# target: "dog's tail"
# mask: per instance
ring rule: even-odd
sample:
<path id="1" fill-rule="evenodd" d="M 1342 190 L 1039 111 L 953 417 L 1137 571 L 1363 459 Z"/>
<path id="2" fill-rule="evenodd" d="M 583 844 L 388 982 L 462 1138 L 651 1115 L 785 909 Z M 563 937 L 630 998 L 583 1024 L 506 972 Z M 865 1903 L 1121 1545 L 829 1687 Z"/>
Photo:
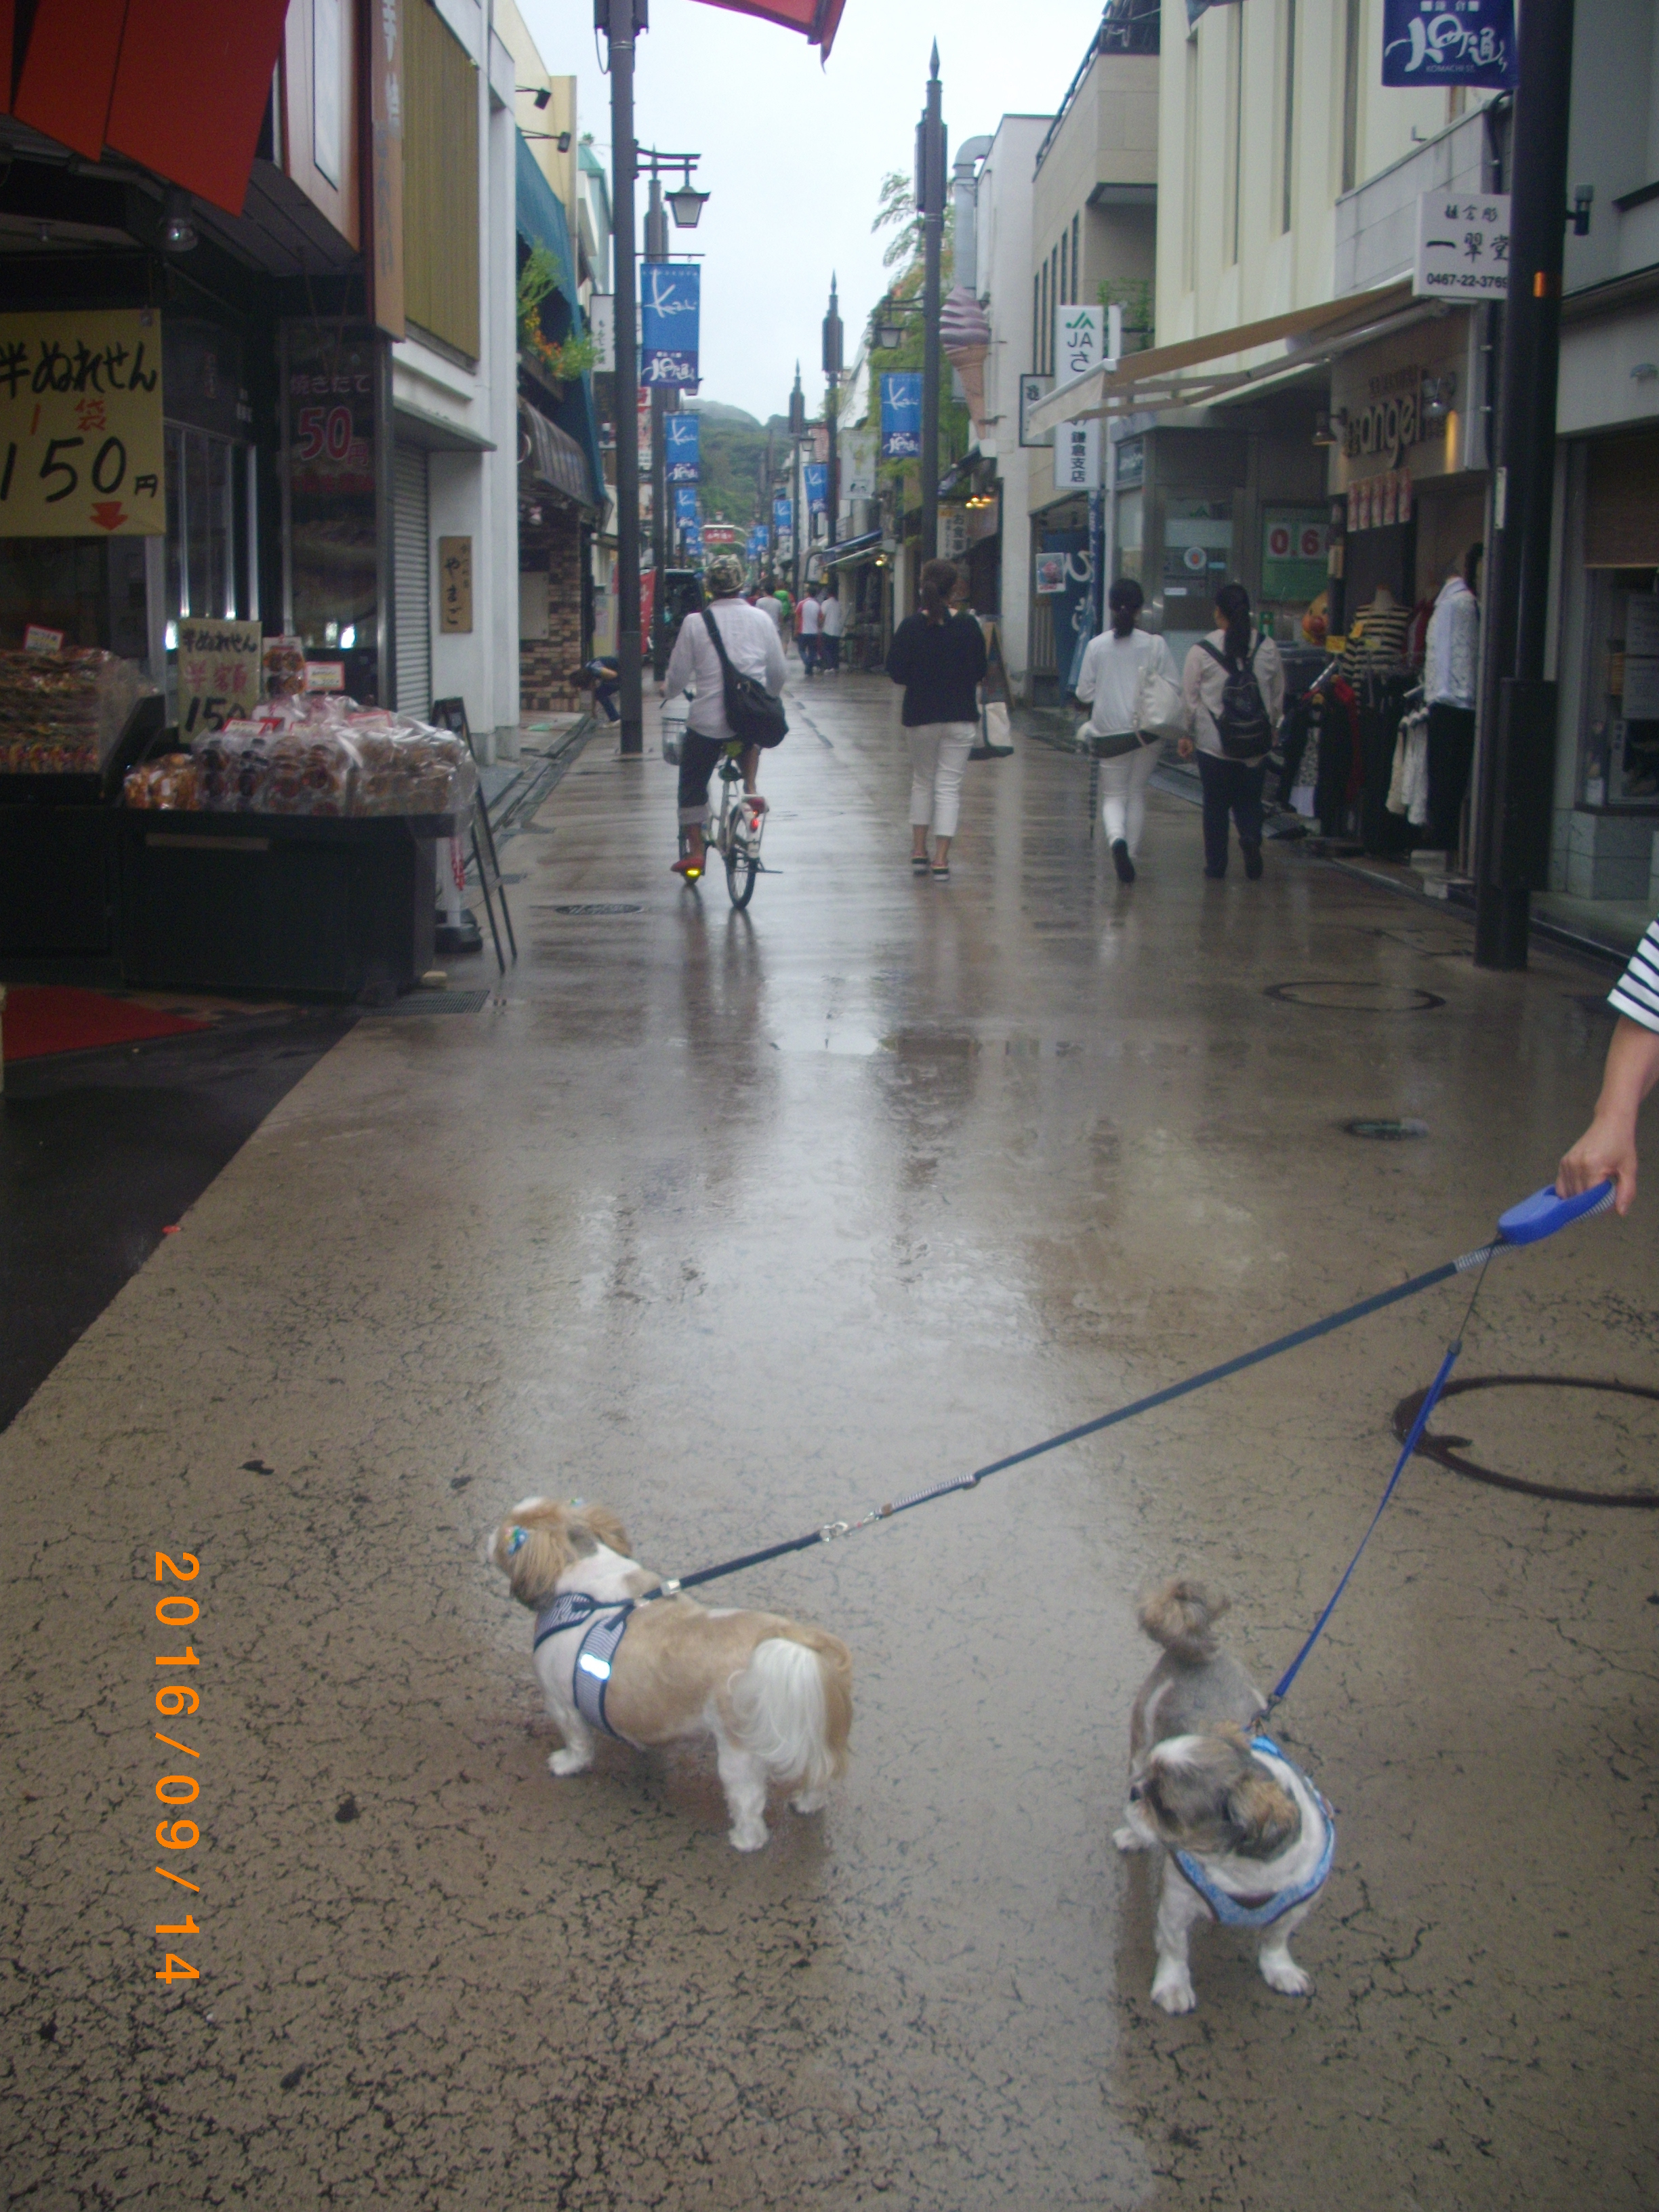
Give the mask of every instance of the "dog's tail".
<path id="1" fill-rule="evenodd" d="M 821 1790 L 845 1770 L 852 1717 L 851 1653 L 839 1639 L 812 1627 L 792 1626 L 787 1633 L 769 1638 L 756 1646 L 747 1668 L 731 1682 L 730 1696 L 744 1748 L 764 1763 L 775 1780 L 810 1790 Z"/>
<path id="2" fill-rule="evenodd" d="M 1230 1608 L 1226 1596 L 1210 1594 L 1201 1583 L 1177 1578 L 1151 1590 L 1139 1605 L 1137 1620 L 1144 1632 L 1178 1661 L 1196 1666 L 1214 1659 L 1219 1648 L 1212 1626 Z"/>

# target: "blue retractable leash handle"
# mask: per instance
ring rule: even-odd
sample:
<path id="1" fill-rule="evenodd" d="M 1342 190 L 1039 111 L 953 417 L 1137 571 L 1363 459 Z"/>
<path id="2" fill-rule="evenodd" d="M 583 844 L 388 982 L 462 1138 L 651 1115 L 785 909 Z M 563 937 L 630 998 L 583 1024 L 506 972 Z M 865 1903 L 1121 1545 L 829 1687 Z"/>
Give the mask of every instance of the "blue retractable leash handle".
<path id="1" fill-rule="evenodd" d="M 1560 1198 L 1550 1185 L 1501 1216 L 1497 1240 L 1253 1349 L 961 1476 L 870 1510 L 857 1521 L 830 1522 L 803 1534 L 665 1582 L 637 1601 L 647 1603 L 850 1534 L 953 1492 L 973 1489 L 988 1477 L 1131 1419 L 1328 1334 L 1460 1274 L 1480 1270 L 1464 1326 L 1473 1311 L 1486 1266 L 1498 1249 L 1538 1242 L 1575 1220 L 1604 1211 L 1613 1203 L 1614 1187 L 1609 1181 L 1577 1197 Z M 1334 1596 L 1269 1701 L 1270 1708 L 1282 1698 L 1326 1624 L 1420 1437 L 1462 1347 L 1461 1330 L 1421 1407 L 1380 1505 Z"/>
<path id="2" fill-rule="evenodd" d="M 1539 1242 L 1573 1222 L 1606 1211 L 1614 1203 L 1615 1186 L 1607 1181 L 1575 1196 L 1561 1197 L 1551 1184 L 1516 1205 L 1500 1216 L 1498 1245 L 1489 1249 L 1462 1324 L 1467 1328 L 1492 1252 L 1504 1245 L 1520 1247 Z M 1266 1710 L 1272 1711 L 1285 1696 L 1343 1595 L 1365 1548 L 1422 1437 L 1462 1349 L 1463 1329 L 1460 1329 L 1418 1412 L 1379 1504 L 1346 1571 L 1300 1650 L 1272 1692 Z"/>

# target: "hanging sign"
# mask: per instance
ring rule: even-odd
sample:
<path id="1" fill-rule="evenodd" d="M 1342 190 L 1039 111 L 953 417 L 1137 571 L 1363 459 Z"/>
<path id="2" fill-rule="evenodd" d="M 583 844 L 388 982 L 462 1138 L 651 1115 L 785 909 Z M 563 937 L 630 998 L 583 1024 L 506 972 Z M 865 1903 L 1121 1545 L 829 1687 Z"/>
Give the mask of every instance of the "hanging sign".
<path id="1" fill-rule="evenodd" d="M 1049 375 L 1024 374 L 1019 378 L 1019 425 L 1018 443 L 1023 447 L 1054 447 L 1056 435 L 1052 429 L 1040 435 L 1032 435 L 1027 430 L 1027 418 L 1030 411 L 1054 389 L 1054 379 Z"/>
<path id="2" fill-rule="evenodd" d="M 156 310 L 138 309 L 89 313 L 45 312 L 0 316 L 0 537 L 165 535 L 161 321 Z"/>
<path id="3" fill-rule="evenodd" d="M 1504 194 L 1455 195 L 1441 191 L 1419 196 L 1416 254 L 1413 269 L 1413 295 L 1471 299 L 1504 297 L 1508 289 L 1510 198 Z"/>
<path id="4" fill-rule="evenodd" d="M 1326 587 L 1329 535 L 1328 511 L 1325 507 L 1267 509 L 1263 515 L 1264 535 L 1260 594 L 1266 599 L 1308 602 Z"/>
<path id="5" fill-rule="evenodd" d="M 876 496 L 876 441 L 873 434 L 867 428 L 861 428 L 846 434 L 842 447 L 843 492 L 848 500 L 873 500 Z"/>
<path id="6" fill-rule="evenodd" d="M 641 383 L 645 385 L 694 386 L 698 380 L 701 269 L 695 263 L 641 263 Z"/>
<path id="7" fill-rule="evenodd" d="M 828 463 L 811 462 L 803 465 L 803 474 L 805 504 L 809 515 L 826 512 L 828 495 Z"/>
<path id="8" fill-rule="evenodd" d="M 920 372 L 887 372 L 880 379 L 881 453 L 883 459 L 918 457 L 921 450 L 921 411 L 922 377 Z"/>
<path id="9" fill-rule="evenodd" d="M 681 526 L 696 526 L 699 518 L 697 489 L 692 485 L 677 485 L 673 493 L 673 513 L 676 522 Z"/>
<path id="10" fill-rule="evenodd" d="M 1121 347 L 1121 308 L 1068 305 L 1055 308 L 1055 356 L 1058 384 L 1063 385 L 1098 368 L 1115 368 Z"/>
<path id="11" fill-rule="evenodd" d="M 665 478 L 669 483 L 696 483 L 700 478 L 700 418 L 693 414 L 672 414 L 664 416 Z"/>
<path id="12" fill-rule="evenodd" d="M 440 630 L 445 635 L 465 635 L 472 632 L 472 540 L 471 536 L 441 536 L 437 540 L 439 575 Z"/>
<path id="13" fill-rule="evenodd" d="M 787 495 L 775 495 L 773 506 L 773 528 L 779 533 L 790 533 L 793 529 L 793 501 Z"/>
<path id="14" fill-rule="evenodd" d="M 221 730 L 228 721 L 249 719 L 255 714 L 263 690 L 263 641 L 260 623 L 182 617 L 177 625 L 178 653 L 179 729 L 183 740 Z"/>
<path id="15" fill-rule="evenodd" d="M 1382 83 L 1386 87 L 1470 86 L 1492 89 L 1512 89 L 1518 81 L 1514 0 L 1384 0 Z"/>
<path id="16" fill-rule="evenodd" d="M 1056 489 L 1087 490 L 1099 488 L 1103 482 L 1101 422 L 1098 418 L 1065 423 L 1055 436 L 1054 473 Z"/>

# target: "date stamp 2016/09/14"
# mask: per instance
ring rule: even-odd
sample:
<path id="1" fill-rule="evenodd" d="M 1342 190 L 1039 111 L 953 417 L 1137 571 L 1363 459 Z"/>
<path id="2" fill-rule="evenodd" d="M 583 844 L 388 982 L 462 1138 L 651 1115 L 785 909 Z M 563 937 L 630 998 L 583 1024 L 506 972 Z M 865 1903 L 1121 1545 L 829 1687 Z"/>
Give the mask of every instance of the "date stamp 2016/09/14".
<path id="1" fill-rule="evenodd" d="M 166 1681 L 154 1694 L 156 1711 L 170 1718 L 198 1714 L 201 1702 L 199 1692 L 186 1677 Z M 155 1842 L 167 1852 L 192 1852 L 199 1844 L 199 1828 L 194 1819 L 163 1818 L 155 1828 Z M 191 1627 L 200 1619 L 200 1607 L 197 1598 L 172 1590 L 155 1603 L 155 1620 L 169 1628 Z M 200 1796 L 200 1785 L 191 1773 L 163 1774 L 155 1784 L 155 1798 L 170 1809 L 195 1804 Z M 199 1559 L 187 1552 L 181 1554 L 182 1565 L 163 1552 L 155 1553 L 155 1581 L 160 1584 L 170 1575 L 179 1583 L 193 1583 L 200 1573 Z M 169 1950 L 155 1977 L 167 1984 L 200 1978 L 200 1968 Z M 156 1653 L 154 1664 L 161 1668 L 197 1668 L 201 1662 L 188 1640 L 182 1653 Z M 189 1909 L 180 1922 L 155 1925 L 157 1937 L 196 1936 L 202 1932 Z M 199 1895 L 200 1884 L 160 1863 L 153 1869 L 160 1876 Z M 197 1749 L 156 1729 L 155 1741 L 196 1760 L 201 1756 Z M 178 1862 L 198 1872 L 193 1861 Z"/>

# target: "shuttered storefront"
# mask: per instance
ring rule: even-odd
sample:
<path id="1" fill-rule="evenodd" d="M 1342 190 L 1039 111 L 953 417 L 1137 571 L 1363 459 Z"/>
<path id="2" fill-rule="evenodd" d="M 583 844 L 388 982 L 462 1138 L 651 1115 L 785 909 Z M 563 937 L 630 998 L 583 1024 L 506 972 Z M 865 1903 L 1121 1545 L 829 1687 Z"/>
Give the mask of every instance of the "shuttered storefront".
<path id="1" fill-rule="evenodd" d="M 394 448 L 394 579 L 396 702 L 398 709 L 424 718 L 429 714 L 432 691 L 430 629 L 429 522 L 427 453 L 423 449 L 400 444 Z"/>

